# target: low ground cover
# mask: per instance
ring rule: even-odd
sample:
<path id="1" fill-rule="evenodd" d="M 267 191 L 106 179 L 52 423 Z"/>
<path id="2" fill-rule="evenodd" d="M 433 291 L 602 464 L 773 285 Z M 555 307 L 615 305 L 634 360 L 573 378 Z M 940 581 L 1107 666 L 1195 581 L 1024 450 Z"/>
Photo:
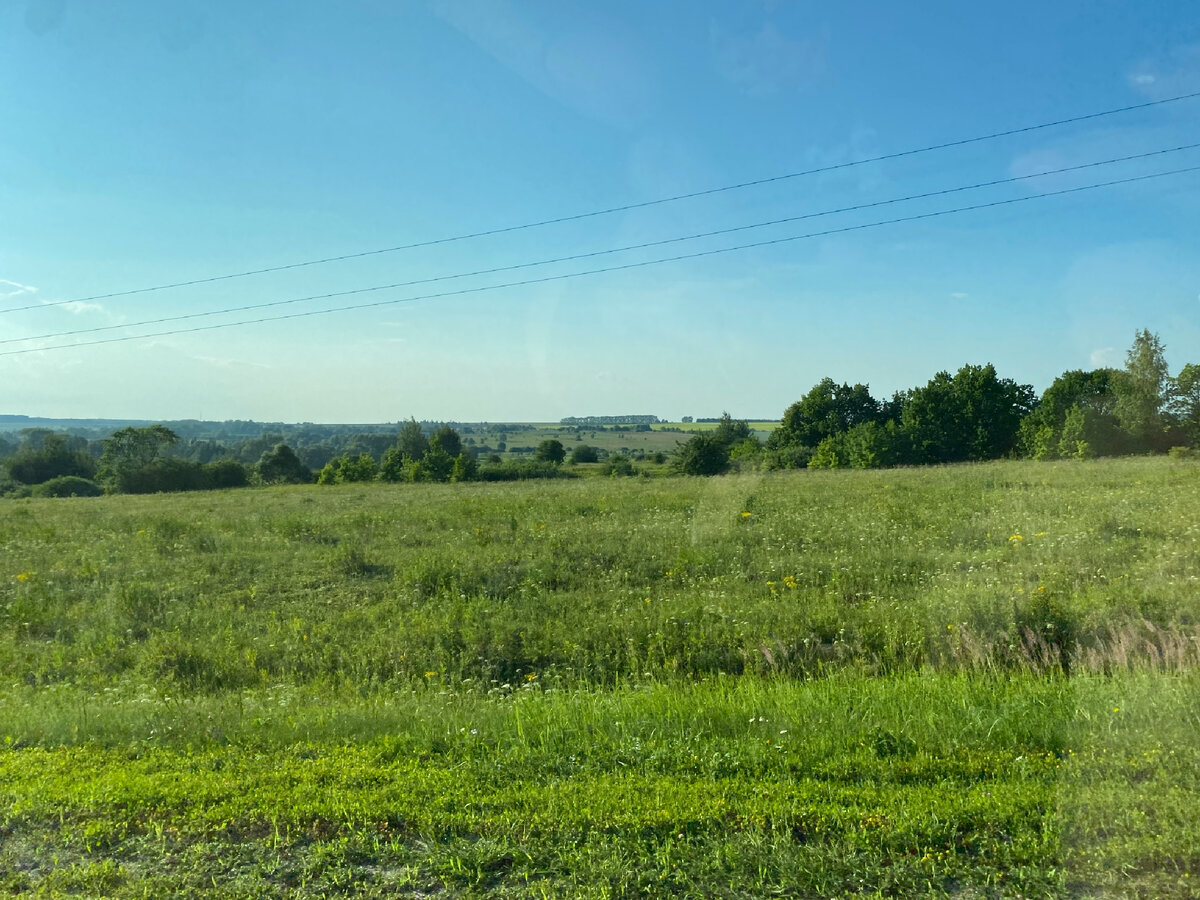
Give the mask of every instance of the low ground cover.
<path id="1" fill-rule="evenodd" d="M 702 896 L 1193 896 L 1200 843 L 1200 704 L 1196 681 L 1200 467 L 1179 461 L 1147 459 L 1072 463 L 1000 463 L 940 469 L 778 474 L 706 479 L 587 479 L 557 483 L 303 487 L 193 495 L 11 501 L 0 518 L 0 891 L 71 895 L 317 896 L 321 895 Z"/>

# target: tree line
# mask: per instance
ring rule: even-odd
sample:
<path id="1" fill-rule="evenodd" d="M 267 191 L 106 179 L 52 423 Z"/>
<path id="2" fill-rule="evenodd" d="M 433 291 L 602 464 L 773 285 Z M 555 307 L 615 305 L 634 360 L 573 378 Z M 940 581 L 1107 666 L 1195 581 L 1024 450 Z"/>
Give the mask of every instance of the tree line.
<path id="1" fill-rule="evenodd" d="M 827 377 L 784 411 L 780 424 L 763 444 L 745 426 L 725 415 L 713 431 L 693 437 L 675 456 L 674 467 L 683 474 L 708 475 L 748 466 L 770 469 L 855 467 L 866 468 L 976 461 L 1010 457 L 1039 459 L 1084 458 L 1141 453 L 1183 452 L 1200 447 L 1200 366 L 1189 364 L 1171 377 L 1160 337 L 1144 330 L 1137 332 L 1122 369 L 1070 370 L 1057 377 L 1039 399 L 1031 386 L 1000 377 L 992 365 L 965 365 L 955 373 L 939 372 L 926 384 L 878 401 L 864 384 L 840 384 Z"/>
<path id="2" fill-rule="evenodd" d="M 1171 376 L 1160 337 L 1145 330 L 1137 332 L 1123 368 L 1065 371 L 1038 398 L 1031 386 L 1000 377 L 992 365 L 965 365 L 955 373 L 939 372 L 926 384 L 878 401 L 864 384 L 840 384 L 827 377 L 784 411 L 779 426 L 761 443 L 746 422 L 724 414 L 713 429 L 694 436 L 672 454 L 671 470 L 683 475 L 716 475 L 731 469 L 866 468 L 975 461 L 1009 457 L 1056 459 L 1164 452 L 1190 453 L 1200 446 L 1200 366 L 1189 364 Z M 204 490 L 260 485 L 315 483 L 495 481 L 572 476 L 563 465 L 601 462 L 597 448 L 577 444 L 569 454 L 558 439 L 542 440 L 529 460 L 505 461 L 446 424 L 433 428 L 411 419 L 392 434 L 363 433 L 348 437 L 341 452 L 312 467 L 280 435 L 261 435 L 248 442 L 258 458 L 247 462 L 244 443 L 238 456 L 201 453 L 164 425 L 124 426 L 97 444 L 84 437 L 37 428 L 24 430 L 19 446 L 0 437 L 0 455 L 7 478 L 0 478 L 0 493 L 60 496 Z M 632 475 L 636 470 L 630 457 L 615 454 L 602 461 L 605 475 Z"/>

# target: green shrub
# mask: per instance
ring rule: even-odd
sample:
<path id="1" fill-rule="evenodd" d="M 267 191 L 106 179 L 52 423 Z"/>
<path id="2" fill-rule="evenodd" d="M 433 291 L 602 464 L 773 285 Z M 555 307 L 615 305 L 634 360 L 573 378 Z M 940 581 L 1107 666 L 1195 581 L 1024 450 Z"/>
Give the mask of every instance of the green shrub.
<path id="1" fill-rule="evenodd" d="M 713 434 L 703 433 L 694 436 L 677 451 L 671 468 L 681 474 L 697 476 L 711 476 L 727 471 L 730 463 L 728 447 Z"/>
<path id="2" fill-rule="evenodd" d="M 74 496 L 85 497 L 99 496 L 103 494 L 103 489 L 92 481 L 78 476 L 59 476 L 44 482 L 34 487 L 31 491 L 31 496 L 38 497 L 70 497 Z"/>
<path id="3" fill-rule="evenodd" d="M 569 462 L 573 464 L 588 463 L 596 463 L 599 458 L 597 448 L 584 444 L 579 444 L 572 451 L 569 458 Z"/>
<path id="4" fill-rule="evenodd" d="M 632 461 L 627 455 L 619 454 L 610 457 L 605 463 L 602 470 L 605 474 L 612 476 L 631 476 L 637 473 Z"/>

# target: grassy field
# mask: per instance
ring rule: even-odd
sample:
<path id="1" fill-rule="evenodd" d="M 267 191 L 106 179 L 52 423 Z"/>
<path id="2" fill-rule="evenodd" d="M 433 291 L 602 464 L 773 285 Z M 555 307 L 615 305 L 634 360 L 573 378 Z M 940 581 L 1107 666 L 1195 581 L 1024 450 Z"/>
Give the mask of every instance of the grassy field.
<path id="1" fill-rule="evenodd" d="M 706 479 L 591 479 L 513 484 L 310 486 L 185 495 L 4 502 L 0 523 L 0 893 L 52 896 L 701 896 L 1194 897 L 1200 872 L 1200 467 L 1161 458 L 1068 464 L 1004 463 L 935 469 L 786 473 Z"/>

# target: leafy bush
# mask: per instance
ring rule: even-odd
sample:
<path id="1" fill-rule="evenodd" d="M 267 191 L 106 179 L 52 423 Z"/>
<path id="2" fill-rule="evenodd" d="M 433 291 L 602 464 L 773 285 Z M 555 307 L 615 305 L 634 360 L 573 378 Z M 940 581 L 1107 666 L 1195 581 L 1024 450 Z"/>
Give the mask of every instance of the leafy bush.
<path id="1" fill-rule="evenodd" d="M 546 439 L 541 442 L 536 449 L 535 454 L 535 460 L 557 464 L 562 463 L 566 455 L 565 449 L 562 443 L 556 439 Z"/>
<path id="2" fill-rule="evenodd" d="M 249 484 L 249 473 L 247 467 L 236 460 L 230 459 L 223 459 L 202 465 L 209 489 L 222 489 L 244 487 Z"/>
<path id="3" fill-rule="evenodd" d="M 672 464 L 673 470 L 681 474 L 699 476 L 710 476 L 725 472 L 729 467 L 729 448 L 713 434 L 700 433 L 694 436 L 678 450 Z"/>
<path id="4" fill-rule="evenodd" d="M 356 457 L 351 457 L 345 454 L 327 463 L 318 476 L 318 484 L 333 484 L 362 482 L 374 480 L 379 470 L 377 463 L 369 454 L 363 453 Z"/>
<path id="5" fill-rule="evenodd" d="M 808 463 L 808 468 L 837 468 L 846 465 L 846 460 L 843 447 L 843 442 L 840 435 L 831 435 L 822 439 L 818 444 Z"/>
<path id="6" fill-rule="evenodd" d="M 262 481 L 267 484 L 296 483 L 310 483 L 313 479 L 313 473 L 297 456 L 290 446 L 285 443 L 277 443 L 272 450 L 264 451 L 257 464 L 256 469 Z"/>
<path id="7" fill-rule="evenodd" d="M 598 461 L 599 457 L 597 448 L 584 444 L 579 444 L 572 451 L 569 458 L 570 463 L 574 464 L 587 463 L 594 463 Z"/>
<path id="8" fill-rule="evenodd" d="M 636 474 L 636 470 L 630 457 L 623 454 L 618 454 L 610 457 L 605 463 L 602 470 L 605 474 L 612 476 L 632 476 Z"/>
<path id="9" fill-rule="evenodd" d="M 76 476 L 88 480 L 96 473 L 96 461 L 83 449 L 73 445 L 73 441 L 82 439 L 69 439 L 64 435 L 52 433 L 44 436 L 40 447 L 28 447 L 8 459 L 7 466 L 10 476 L 16 481 L 30 485 L 39 484 L 60 476 Z"/>
<path id="10" fill-rule="evenodd" d="M 60 476 L 44 482 L 34 487 L 31 492 L 31 496 L 38 497 L 70 497 L 74 496 L 85 497 L 101 496 L 104 492 L 101 487 L 90 480 L 76 476 Z"/>

